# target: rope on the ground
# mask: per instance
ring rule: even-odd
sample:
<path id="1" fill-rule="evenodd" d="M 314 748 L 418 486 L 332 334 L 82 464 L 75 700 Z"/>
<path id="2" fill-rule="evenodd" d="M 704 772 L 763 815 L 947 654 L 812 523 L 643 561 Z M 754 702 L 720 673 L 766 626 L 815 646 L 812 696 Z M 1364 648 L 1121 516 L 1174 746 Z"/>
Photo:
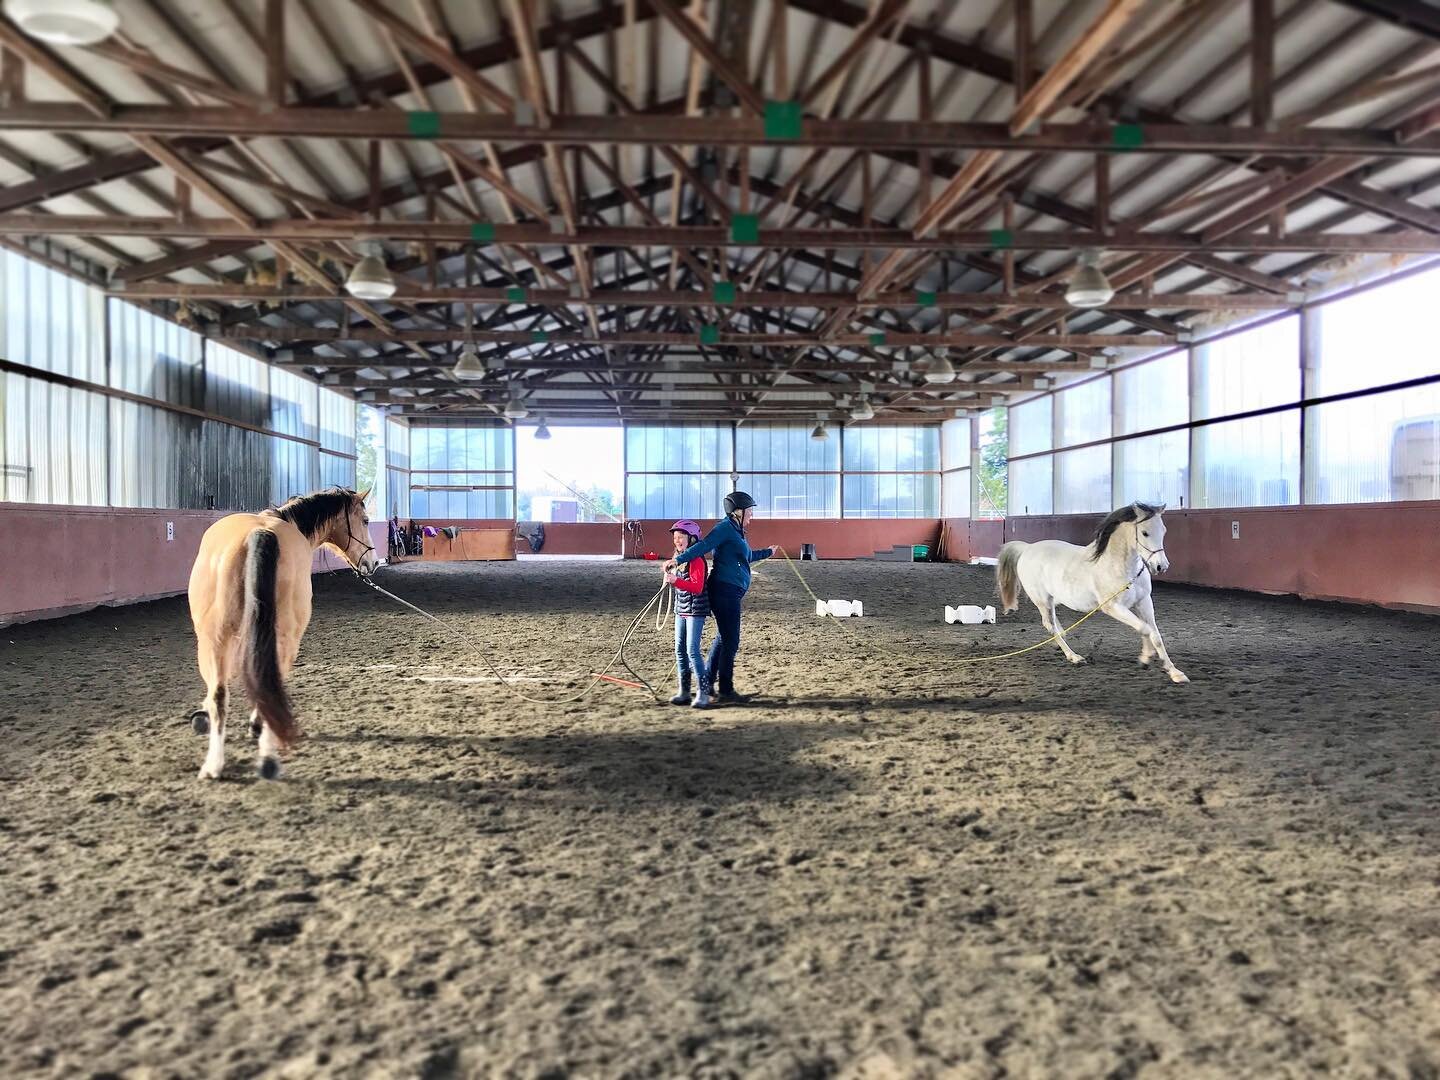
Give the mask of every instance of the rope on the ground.
<path id="1" fill-rule="evenodd" d="M 516 688 L 514 681 L 499 670 L 487 651 L 435 615 L 381 587 L 370 578 L 357 573 L 361 581 L 382 595 L 438 625 L 467 649 L 481 658 L 485 665 L 505 688 L 515 696 L 530 703 L 550 705 L 574 703 L 589 695 L 602 681 L 607 681 L 610 669 L 618 665 L 635 678 L 657 701 L 661 698 L 653 685 L 631 667 L 624 655 L 629 639 L 651 609 L 658 604 L 663 607 L 665 594 L 672 591 L 668 584 L 662 586 L 633 618 L 621 638 L 615 654 L 600 672 L 592 672 L 590 682 L 574 694 L 559 698 L 539 698 L 525 693 Z"/>
<path id="2" fill-rule="evenodd" d="M 1034 644 L 1013 651 L 988 656 L 951 659 L 947 662 L 955 664 L 969 664 L 1010 659 L 1030 652 L 1055 642 L 1078 627 L 1131 587 L 1136 579 L 1132 578 L 1121 587 L 1071 625 Z M 838 618 L 830 618 L 837 625 L 841 625 L 858 640 L 872 648 L 898 656 L 913 657 L 914 653 L 891 649 L 872 640 L 865 639 L 849 625 L 842 624 Z M 793 560 L 781 545 L 774 549 L 779 552 L 794 573 L 797 579 L 817 605 L 823 605 L 823 601 L 810 587 Z"/>

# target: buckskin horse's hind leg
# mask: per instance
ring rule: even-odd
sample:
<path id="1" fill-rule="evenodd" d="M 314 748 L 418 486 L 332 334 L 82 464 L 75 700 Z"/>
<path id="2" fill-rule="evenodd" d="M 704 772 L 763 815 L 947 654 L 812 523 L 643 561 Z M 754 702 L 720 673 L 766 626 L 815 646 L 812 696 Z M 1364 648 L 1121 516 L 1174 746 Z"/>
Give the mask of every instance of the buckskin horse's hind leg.
<path id="1" fill-rule="evenodd" d="M 207 636 L 201 636 L 198 649 L 198 660 L 201 673 L 207 684 L 207 692 L 203 712 L 197 712 L 192 718 L 192 724 L 198 732 L 202 731 L 202 718 L 209 737 L 207 755 L 199 773 L 200 778 L 219 779 L 224 769 L 224 742 L 231 658 L 225 645 L 217 643 Z"/>

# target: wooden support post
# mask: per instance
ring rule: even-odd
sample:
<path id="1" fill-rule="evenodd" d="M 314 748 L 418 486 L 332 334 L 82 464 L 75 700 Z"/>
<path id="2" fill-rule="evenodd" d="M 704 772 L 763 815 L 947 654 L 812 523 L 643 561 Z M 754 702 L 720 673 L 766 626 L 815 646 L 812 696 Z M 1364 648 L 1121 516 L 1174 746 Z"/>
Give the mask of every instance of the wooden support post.
<path id="1" fill-rule="evenodd" d="M 1015 253 L 1013 249 L 1007 248 L 1003 254 L 1002 261 L 1004 291 L 1008 294 L 1015 292 Z M 1002 221 L 1003 227 L 1008 233 L 1014 229 L 1014 198 L 1008 193 L 1002 197 Z"/>
<path id="2" fill-rule="evenodd" d="M 775 99 L 779 101 L 788 101 L 790 91 L 788 53 L 788 0 L 773 0 L 774 10 L 774 34 L 772 45 L 773 80 Z"/>
<path id="3" fill-rule="evenodd" d="M 381 143 L 377 140 L 369 140 L 368 147 L 367 178 L 368 182 L 368 214 L 371 222 L 378 222 L 380 217 L 381 201 L 380 197 L 381 185 Z"/>
<path id="4" fill-rule="evenodd" d="M 7 108 L 21 104 L 25 101 L 24 80 L 25 69 L 23 56 L 0 45 L 0 108 Z"/>
<path id="5" fill-rule="evenodd" d="M 1275 29 L 1274 0 L 1250 0 L 1251 22 L 1251 122 L 1254 127 L 1265 129 L 1272 127 L 1274 118 L 1273 101 Z"/>
<path id="6" fill-rule="evenodd" d="M 280 108 L 285 106 L 287 77 L 286 69 L 285 10 L 286 0 L 265 0 L 266 85 L 268 101 L 274 106 Z"/>
<path id="7" fill-rule="evenodd" d="M 192 186 L 181 177 L 177 175 L 174 180 L 175 202 L 175 215 L 177 220 L 183 223 L 188 223 L 192 217 Z"/>
<path id="8" fill-rule="evenodd" d="M 1014 96 L 1017 104 L 1024 98 L 1033 80 L 1033 56 L 1031 47 L 1033 35 L 1033 8 L 1031 0 L 1015 0 L 1015 35 Z"/>

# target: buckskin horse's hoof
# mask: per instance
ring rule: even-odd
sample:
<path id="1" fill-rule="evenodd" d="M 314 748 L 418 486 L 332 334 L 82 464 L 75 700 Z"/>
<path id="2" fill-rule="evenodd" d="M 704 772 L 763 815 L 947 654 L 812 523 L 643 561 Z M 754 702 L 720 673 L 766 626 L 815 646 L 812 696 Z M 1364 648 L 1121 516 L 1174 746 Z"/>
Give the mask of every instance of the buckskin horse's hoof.
<path id="1" fill-rule="evenodd" d="M 258 766 L 258 773 L 261 779 L 272 781 L 279 778 L 281 771 L 281 766 L 278 758 L 268 756 L 261 759 Z"/>
<path id="2" fill-rule="evenodd" d="M 198 710 L 191 714 L 190 720 L 192 728 L 195 734 L 203 736 L 208 734 L 210 729 L 210 724 L 208 713 L 203 710 Z"/>

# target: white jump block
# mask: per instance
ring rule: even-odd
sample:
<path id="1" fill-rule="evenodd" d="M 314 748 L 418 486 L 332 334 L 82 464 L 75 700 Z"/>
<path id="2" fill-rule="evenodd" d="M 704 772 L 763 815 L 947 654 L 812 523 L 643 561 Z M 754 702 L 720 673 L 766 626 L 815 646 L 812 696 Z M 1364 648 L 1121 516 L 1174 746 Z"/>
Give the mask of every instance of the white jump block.
<path id="1" fill-rule="evenodd" d="M 827 601 L 816 600 L 816 615 L 838 617 L 863 616 L 863 605 L 861 601 L 831 600 Z"/>
<path id="2" fill-rule="evenodd" d="M 960 623 L 967 624 L 996 623 L 996 609 L 992 606 L 981 607 L 972 605 L 961 605 L 953 607 L 947 605 L 943 610 L 946 624 Z"/>

